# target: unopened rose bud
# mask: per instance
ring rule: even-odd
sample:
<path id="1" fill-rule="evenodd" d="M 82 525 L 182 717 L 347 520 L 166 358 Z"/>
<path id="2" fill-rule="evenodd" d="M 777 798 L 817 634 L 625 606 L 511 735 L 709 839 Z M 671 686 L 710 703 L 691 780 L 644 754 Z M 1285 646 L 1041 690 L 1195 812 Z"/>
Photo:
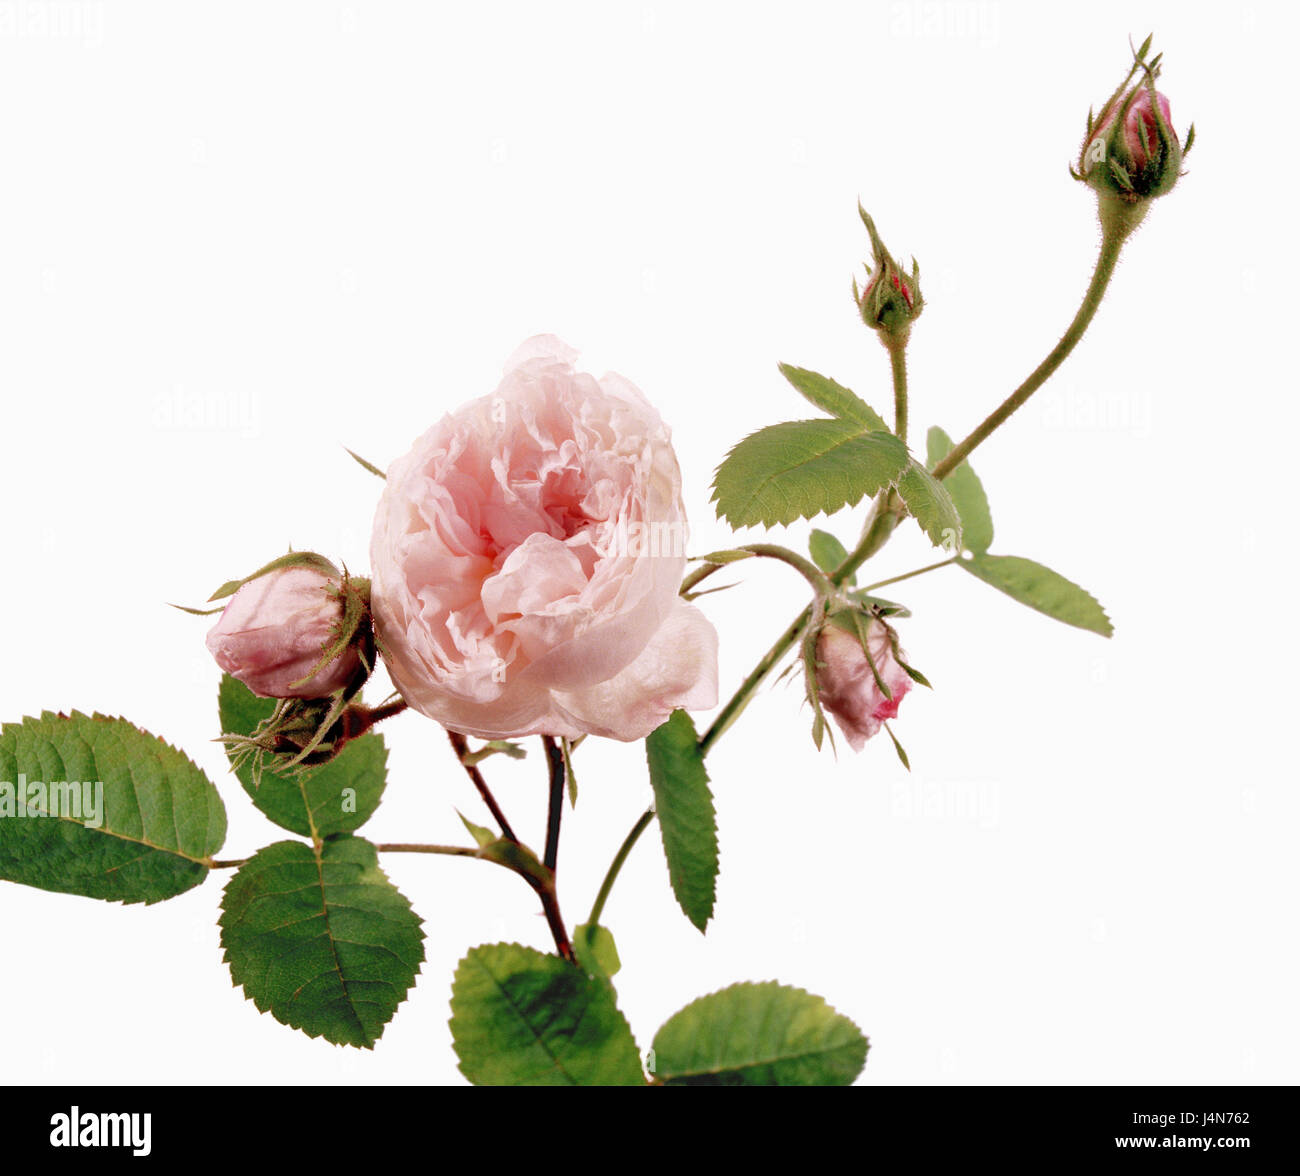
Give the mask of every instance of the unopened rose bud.
<path id="1" fill-rule="evenodd" d="M 340 580 L 312 567 L 284 567 L 250 579 L 238 588 L 205 640 L 208 648 L 222 668 L 262 697 L 311 699 L 324 697 L 349 684 L 362 663 L 356 641 L 347 641 L 337 656 L 321 664 L 330 647 L 344 636 L 345 601 Z"/>
<path id="2" fill-rule="evenodd" d="M 1184 156 L 1194 138 L 1194 128 L 1189 128 L 1185 146 L 1180 143 L 1171 123 L 1170 101 L 1154 87 L 1161 68 L 1159 55 L 1149 63 L 1143 61 L 1150 38 L 1139 52 L 1133 68 L 1096 117 L 1091 117 L 1075 175 L 1103 195 L 1133 206 L 1169 192 L 1178 180 Z"/>
<path id="3" fill-rule="evenodd" d="M 910 331 L 911 324 L 921 313 L 924 304 L 919 285 L 919 267 L 913 258 L 911 274 L 905 274 L 883 245 L 872 219 L 859 204 L 860 215 L 870 235 L 873 252 L 872 266 L 865 286 L 860 291 L 855 278 L 853 285 L 854 299 L 864 323 L 881 334 L 882 342 L 905 341 Z"/>
<path id="4" fill-rule="evenodd" d="M 825 624 L 819 635 L 816 648 L 818 697 L 821 707 L 832 715 L 853 749 L 857 751 L 879 731 L 884 722 L 895 717 L 902 699 L 912 687 L 912 679 L 901 664 L 893 632 L 884 621 L 874 617 L 863 623 L 867 649 L 859 636 L 834 623 Z"/>

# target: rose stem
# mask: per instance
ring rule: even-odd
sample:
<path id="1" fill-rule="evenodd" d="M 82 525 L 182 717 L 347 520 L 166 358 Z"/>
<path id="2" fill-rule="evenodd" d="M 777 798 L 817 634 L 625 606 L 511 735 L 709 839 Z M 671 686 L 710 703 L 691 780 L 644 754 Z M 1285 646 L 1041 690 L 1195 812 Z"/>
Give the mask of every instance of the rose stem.
<path id="1" fill-rule="evenodd" d="M 482 773 L 476 764 L 467 763 L 465 758 L 469 753 L 467 738 L 460 733 L 448 730 L 448 738 L 460 761 L 498 825 L 504 838 L 519 845 L 518 839 L 490 790 Z"/>
<path id="2" fill-rule="evenodd" d="M 705 755 L 738 717 L 761 682 L 795 642 L 810 617 L 811 609 L 805 608 L 745 679 L 736 692 L 719 713 L 699 741 L 700 755 Z"/>
<path id="3" fill-rule="evenodd" d="M 375 843 L 375 849 L 379 852 L 391 852 L 437 854 L 455 856 L 481 857 L 479 849 L 468 847 L 410 843 Z"/>
<path id="4" fill-rule="evenodd" d="M 540 879 L 506 861 L 483 856 L 479 848 L 409 843 L 382 843 L 375 846 L 378 852 L 400 852 L 447 855 L 477 858 L 500 865 L 523 878 L 539 897 L 558 955 L 570 963 L 576 961 L 559 909 L 554 887 L 553 877 L 548 881 Z"/>
<path id="5" fill-rule="evenodd" d="M 705 579 L 726 566 L 726 564 L 703 563 L 700 567 L 695 569 L 685 577 L 679 589 L 679 594 L 685 595 Z"/>
<path id="6" fill-rule="evenodd" d="M 378 724 L 405 711 L 409 705 L 403 698 L 372 708 L 358 705 L 348 708 L 344 715 L 349 728 L 347 732 L 348 738 L 355 738 L 365 733 Z"/>
<path id="7" fill-rule="evenodd" d="M 1103 223 L 1102 242 L 1091 281 L 1072 322 L 1054 348 L 1015 391 L 968 436 L 937 464 L 931 473 L 940 480 L 947 476 L 981 443 L 1013 414 L 1055 371 L 1078 343 L 1093 319 L 1112 276 L 1123 245 L 1137 221 L 1129 221 Z"/>
<path id="8" fill-rule="evenodd" d="M 588 921 L 589 925 L 597 924 L 603 912 L 604 907 L 615 882 L 624 864 L 636 842 L 655 817 L 655 811 L 652 807 L 642 814 L 625 839 L 610 865 L 593 905 Z"/>
<path id="9" fill-rule="evenodd" d="M 549 769 L 549 791 L 547 831 L 543 862 L 552 873 L 556 870 L 566 776 L 566 766 L 564 754 L 552 736 L 543 734 L 542 738 Z"/>
<path id="10" fill-rule="evenodd" d="M 894 431 L 897 437 L 906 445 L 908 420 L 908 400 L 906 358 L 906 336 L 884 335 L 890 358 L 893 383 L 895 411 L 895 424 Z"/>
<path id="11" fill-rule="evenodd" d="M 955 556 L 912 571 L 867 585 L 862 591 L 867 592 L 916 577 L 934 570 L 945 567 L 957 561 L 959 557 Z"/>
<path id="12" fill-rule="evenodd" d="M 1111 278 L 1122 247 L 1139 218 L 1117 219 L 1103 225 L 1102 242 L 1092 277 L 1079 308 L 1062 338 L 1028 378 L 983 422 L 930 471 L 936 479 L 943 479 L 1037 390 L 1063 362 L 1089 327 Z M 706 754 L 745 708 L 756 689 L 799 638 L 812 613 L 808 607 L 792 623 L 744 681 L 699 741 L 701 755 Z M 886 543 L 898 521 L 898 515 L 878 498 L 857 547 L 829 579 L 839 586 Z M 899 377 L 900 364 L 895 366 L 895 387 Z"/>

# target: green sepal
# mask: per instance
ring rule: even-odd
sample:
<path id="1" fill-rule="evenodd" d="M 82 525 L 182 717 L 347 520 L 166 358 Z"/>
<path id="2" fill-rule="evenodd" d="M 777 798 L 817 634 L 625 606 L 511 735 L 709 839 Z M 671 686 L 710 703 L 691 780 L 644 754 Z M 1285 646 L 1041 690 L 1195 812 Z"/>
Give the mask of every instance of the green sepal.
<path id="1" fill-rule="evenodd" d="M 814 528 L 811 532 L 809 540 L 809 553 L 815 564 L 828 575 L 833 574 L 848 558 L 848 551 L 837 537 L 827 531 Z M 851 586 L 856 583 L 856 572 L 845 579 L 844 586 Z"/>
<path id="2" fill-rule="evenodd" d="M 240 587 L 260 577 L 275 571 L 297 567 L 309 568 L 331 578 L 338 578 L 342 573 L 332 562 L 317 553 L 308 551 L 298 552 L 291 551 L 267 564 L 242 579 L 227 581 L 208 598 L 210 602 L 223 599 L 233 595 Z"/>

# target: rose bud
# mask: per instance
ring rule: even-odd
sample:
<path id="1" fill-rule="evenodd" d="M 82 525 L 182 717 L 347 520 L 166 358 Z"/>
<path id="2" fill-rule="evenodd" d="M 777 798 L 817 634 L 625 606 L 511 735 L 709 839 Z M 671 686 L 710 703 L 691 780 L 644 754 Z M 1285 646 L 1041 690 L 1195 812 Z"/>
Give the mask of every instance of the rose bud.
<path id="1" fill-rule="evenodd" d="M 893 631 L 883 620 L 873 617 L 862 624 L 866 648 L 861 637 L 831 620 L 821 629 L 816 646 L 818 700 L 822 708 L 832 715 L 853 749 L 857 751 L 878 732 L 885 721 L 895 717 L 902 699 L 912 687 L 912 678 L 903 667 Z"/>
<path id="2" fill-rule="evenodd" d="M 883 245 L 872 219 L 859 203 L 859 213 L 870 235 L 873 252 L 873 264 L 864 288 L 859 291 L 855 277 L 853 284 L 854 301 L 865 324 L 880 333 L 882 341 L 888 346 L 895 340 L 906 341 L 912 322 L 922 313 L 923 301 L 919 286 L 919 268 L 914 258 L 910 276 L 903 272 Z"/>
<path id="3" fill-rule="evenodd" d="M 312 566 L 285 566 L 250 578 L 237 589 L 205 641 L 219 666 L 262 697 L 317 699 L 331 694 L 349 684 L 362 665 L 356 641 L 346 640 L 337 656 L 325 661 L 329 648 L 340 641 L 344 625 L 345 603 L 341 580 Z"/>
<path id="4" fill-rule="evenodd" d="M 1150 42 L 1150 37 L 1139 52 L 1131 71 L 1094 119 L 1090 113 L 1087 133 L 1074 176 L 1104 195 L 1133 206 L 1172 190 L 1179 177 L 1182 161 L 1194 138 L 1194 127 L 1189 129 L 1184 147 L 1172 127 L 1170 101 L 1154 87 L 1160 71 L 1160 55 L 1147 64 L 1143 59 Z M 1131 79 L 1141 70 L 1142 77 L 1135 83 Z"/>
<path id="5" fill-rule="evenodd" d="M 638 390 L 618 376 L 593 377 L 574 369 L 575 352 L 553 337 L 537 337 L 518 349 L 495 393 L 471 402 L 436 425 L 390 468 L 373 530 L 371 599 L 379 648 L 397 689 L 411 706 L 456 732 L 491 740 L 538 734 L 573 737 L 588 733 L 628 741 L 648 735 L 677 708 L 700 709 L 715 705 L 717 692 L 717 636 L 709 621 L 677 595 L 685 565 L 686 524 L 679 468 L 665 424 Z"/>

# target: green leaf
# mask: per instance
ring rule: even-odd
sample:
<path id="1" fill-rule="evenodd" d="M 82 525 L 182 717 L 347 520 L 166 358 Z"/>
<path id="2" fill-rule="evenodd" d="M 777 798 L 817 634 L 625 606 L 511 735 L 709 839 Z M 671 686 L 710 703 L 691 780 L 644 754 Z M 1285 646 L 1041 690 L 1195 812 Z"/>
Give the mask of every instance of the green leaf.
<path id="1" fill-rule="evenodd" d="M 241 866 L 227 885 L 222 900 L 221 943 L 235 984 L 243 987 L 258 1009 L 312 1037 L 322 1036 L 331 1042 L 371 1049 L 411 987 L 424 958 L 423 931 L 408 902 L 379 868 L 376 847 L 362 838 L 346 835 L 325 842 L 317 849 L 298 841 L 282 841 L 263 849 Z"/>
<path id="2" fill-rule="evenodd" d="M 586 923 L 574 928 L 573 947 L 578 961 L 588 974 L 600 978 L 608 979 L 617 974 L 621 967 L 621 962 L 612 933 L 606 928 L 598 924 Z"/>
<path id="3" fill-rule="evenodd" d="M 809 552 L 815 564 L 828 575 L 834 572 L 848 557 L 848 552 L 839 539 L 829 532 L 813 528 L 809 541 Z M 845 582 L 849 587 L 856 582 L 856 575 L 849 577 Z"/>
<path id="4" fill-rule="evenodd" d="M 943 481 L 962 520 L 962 538 L 964 546 L 977 554 L 987 551 L 993 540 L 994 530 L 987 497 L 980 481 L 967 461 L 962 461 Z M 932 469 L 953 449 L 953 442 L 942 429 L 933 426 L 927 434 L 927 461 Z"/>
<path id="5" fill-rule="evenodd" d="M 835 1011 L 824 1000 L 801 989 L 769 982 L 737 984 L 692 1002 L 664 1023 L 653 1041 L 654 1075 L 668 1085 L 780 1086 L 850 1086 L 864 1065 L 869 1042 L 853 1022 Z"/>
<path id="6" fill-rule="evenodd" d="M 458 965 L 453 982 L 451 1032 L 461 1071 L 475 1085 L 508 1086 L 645 1086 L 636 1042 L 617 1005 L 609 982 L 591 977 L 565 960 L 518 945 L 505 943 L 475 947 Z"/>
<path id="7" fill-rule="evenodd" d="M 888 431 L 888 425 L 880 416 L 854 393 L 831 379 L 813 371 L 780 363 L 779 368 L 785 377 L 810 403 L 835 417 L 855 422 L 870 431 Z"/>
<path id="8" fill-rule="evenodd" d="M 183 893 L 202 882 L 226 835 L 226 813 L 214 784 L 182 752 L 122 719 L 74 712 L 69 716 L 47 713 L 0 727 L 0 879 L 60 892 L 126 903 L 152 903 Z"/>
<path id="9" fill-rule="evenodd" d="M 646 738 L 646 753 L 672 889 L 684 913 L 699 930 L 703 932 L 713 912 L 719 861 L 715 811 L 693 721 L 684 710 L 675 710 L 668 720 Z"/>
<path id="10" fill-rule="evenodd" d="M 958 560 L 956 565 L 1016 600 L 1059 621 L 1109 637 L 1113 632 L 1113 627 L 1102 606 L 1084 589 L 1043 565 L 1021 557 L 980 554 L 971 559 Z"/>
<path id="11" fill-rule="evenodd" d="M 899 480 L 897 490 L 908 509 L 932 543 L 954 554 L 960 553 L 962 541 L 962 522 L 957 509 L 945 487 L 919 464 L 913 462 Z"/>
<path id="12" fill-rule="evenodd" d="M 324 837 L 360 828 L 376 810 L 386 785 L 386 747 L 382 736 L 372 731 L 348 742 L 337 756 L 322 765 L 279 774 L 267 768 L 255 779 L 252 762 L 246 761 L 233 770 L 256 807 L 279 826 L 300 835 Z M 251 735 L 258 723 L 272 714 L 276 700 L 261 698 L 232 676 L 224 673 L 219 690 L 219 716 L 223 733 Z"/>
<path id="13" fill-rule="evenodd" d="M 824 419 L 787 422 L 761 429 L 737 443 L 716 471 L 713 489 L 718 512 L 734 528 L 760 524 L 771 526 L 836 511 L 893 484 L 910 464 L 905 445 L 889 432 L 868 430 L 854 421 Z"/>

